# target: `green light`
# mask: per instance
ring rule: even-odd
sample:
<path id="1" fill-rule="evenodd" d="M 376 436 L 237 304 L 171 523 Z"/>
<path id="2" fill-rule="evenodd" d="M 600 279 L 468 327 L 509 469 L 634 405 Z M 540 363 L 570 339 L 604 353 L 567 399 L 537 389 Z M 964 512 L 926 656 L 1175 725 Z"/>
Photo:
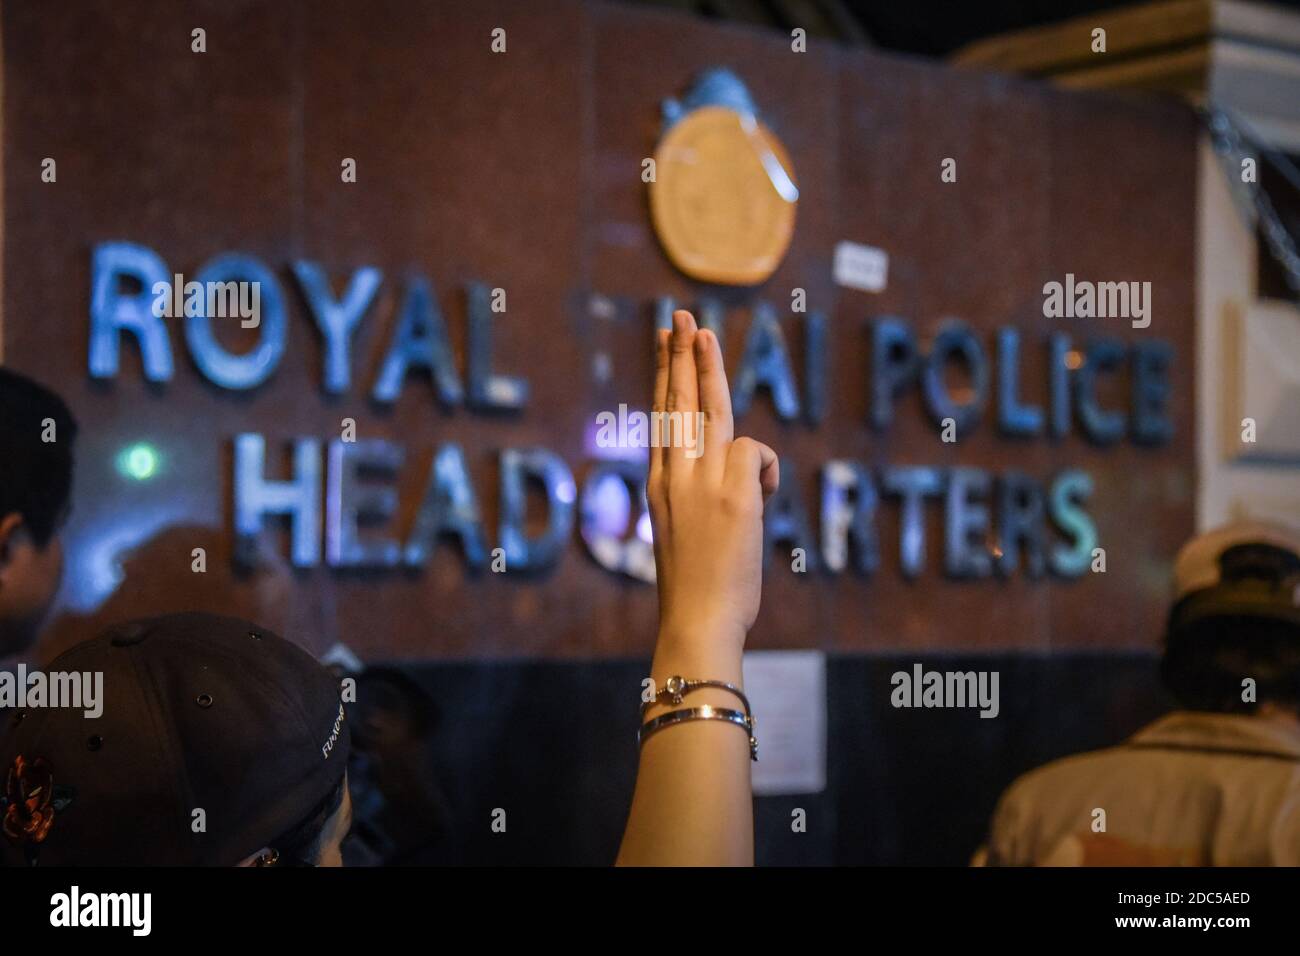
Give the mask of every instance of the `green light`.
<path id="1" fill-rule="evenodd" d="M 157 473 L 159 465 L 159 455 L 155 448 L 148 443 L 142 442 L 130 446 L 123 450 L 118 457 L 118 469 L 123 476 L 138 481 L 147 481 Z"/>

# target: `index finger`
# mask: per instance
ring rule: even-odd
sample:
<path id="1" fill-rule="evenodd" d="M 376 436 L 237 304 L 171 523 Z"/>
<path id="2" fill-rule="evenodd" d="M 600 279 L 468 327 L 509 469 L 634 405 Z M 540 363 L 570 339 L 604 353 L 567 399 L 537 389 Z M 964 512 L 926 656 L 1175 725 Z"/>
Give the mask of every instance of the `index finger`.
<path id="1" fill-rule="evenodd" d="M 711 331 L 705 329 L 697 333 L 695 343 L 698 384 L 699 404 L 705 423 L 703 438 L 706 452 L 720 452 L 712 457 L 720 461 L 722 457 L 721 451 L 734 438 L 734 425 L 731 399 L 719 341 Z"/>

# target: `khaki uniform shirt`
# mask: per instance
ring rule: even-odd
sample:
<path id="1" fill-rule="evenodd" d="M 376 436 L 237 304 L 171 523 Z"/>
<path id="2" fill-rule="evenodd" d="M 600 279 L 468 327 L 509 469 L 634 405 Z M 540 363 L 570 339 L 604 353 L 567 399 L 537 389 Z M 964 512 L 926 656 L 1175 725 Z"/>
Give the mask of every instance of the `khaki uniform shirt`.
<path id="1" fill-rule="evenodd" d="M 988 847 L 975 860 L 990 865 L 1217 865 L 1300 865 L 1300 730 L 1257 717 L 1177 711 L 1160 718 L 1117 747 L 1061 759 L 1020 777 L 1003 795 L 994 814 Z"/>

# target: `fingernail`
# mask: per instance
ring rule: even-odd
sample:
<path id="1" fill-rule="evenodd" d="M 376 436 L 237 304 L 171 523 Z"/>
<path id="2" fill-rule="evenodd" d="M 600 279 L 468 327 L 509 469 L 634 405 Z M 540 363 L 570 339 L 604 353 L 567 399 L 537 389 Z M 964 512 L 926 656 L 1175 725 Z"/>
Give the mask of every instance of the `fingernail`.
<path id="1" fill-rule="evenodd" d="M 701 330 L 697 332 L 694 344 L 697 355 L 702 356 L 707 353 L 709 346 L 706 336 L 710 334 L 707 330 Z"/>

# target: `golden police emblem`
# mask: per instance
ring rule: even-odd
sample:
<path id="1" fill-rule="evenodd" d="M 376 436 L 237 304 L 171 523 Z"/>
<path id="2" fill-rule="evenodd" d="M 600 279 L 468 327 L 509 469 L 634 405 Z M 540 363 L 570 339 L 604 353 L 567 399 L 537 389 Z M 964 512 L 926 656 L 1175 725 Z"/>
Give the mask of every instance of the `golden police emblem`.
<path id="1" fill-rule="evenodd" d="M 688 276 L 706 282 L 740 286 L 760 284 L 776 270 L 792 239 L 798 195 L 788 154 L 773 132 L 759 120 L 755 103 L 741 80 L 727 69 L 708 70 L 682 100 L 664 103 L 665 130 L 655 151 L 654 177 L 649 184 L 649 201 L 652 221 L 663 248 L 675 266 Z"/>

